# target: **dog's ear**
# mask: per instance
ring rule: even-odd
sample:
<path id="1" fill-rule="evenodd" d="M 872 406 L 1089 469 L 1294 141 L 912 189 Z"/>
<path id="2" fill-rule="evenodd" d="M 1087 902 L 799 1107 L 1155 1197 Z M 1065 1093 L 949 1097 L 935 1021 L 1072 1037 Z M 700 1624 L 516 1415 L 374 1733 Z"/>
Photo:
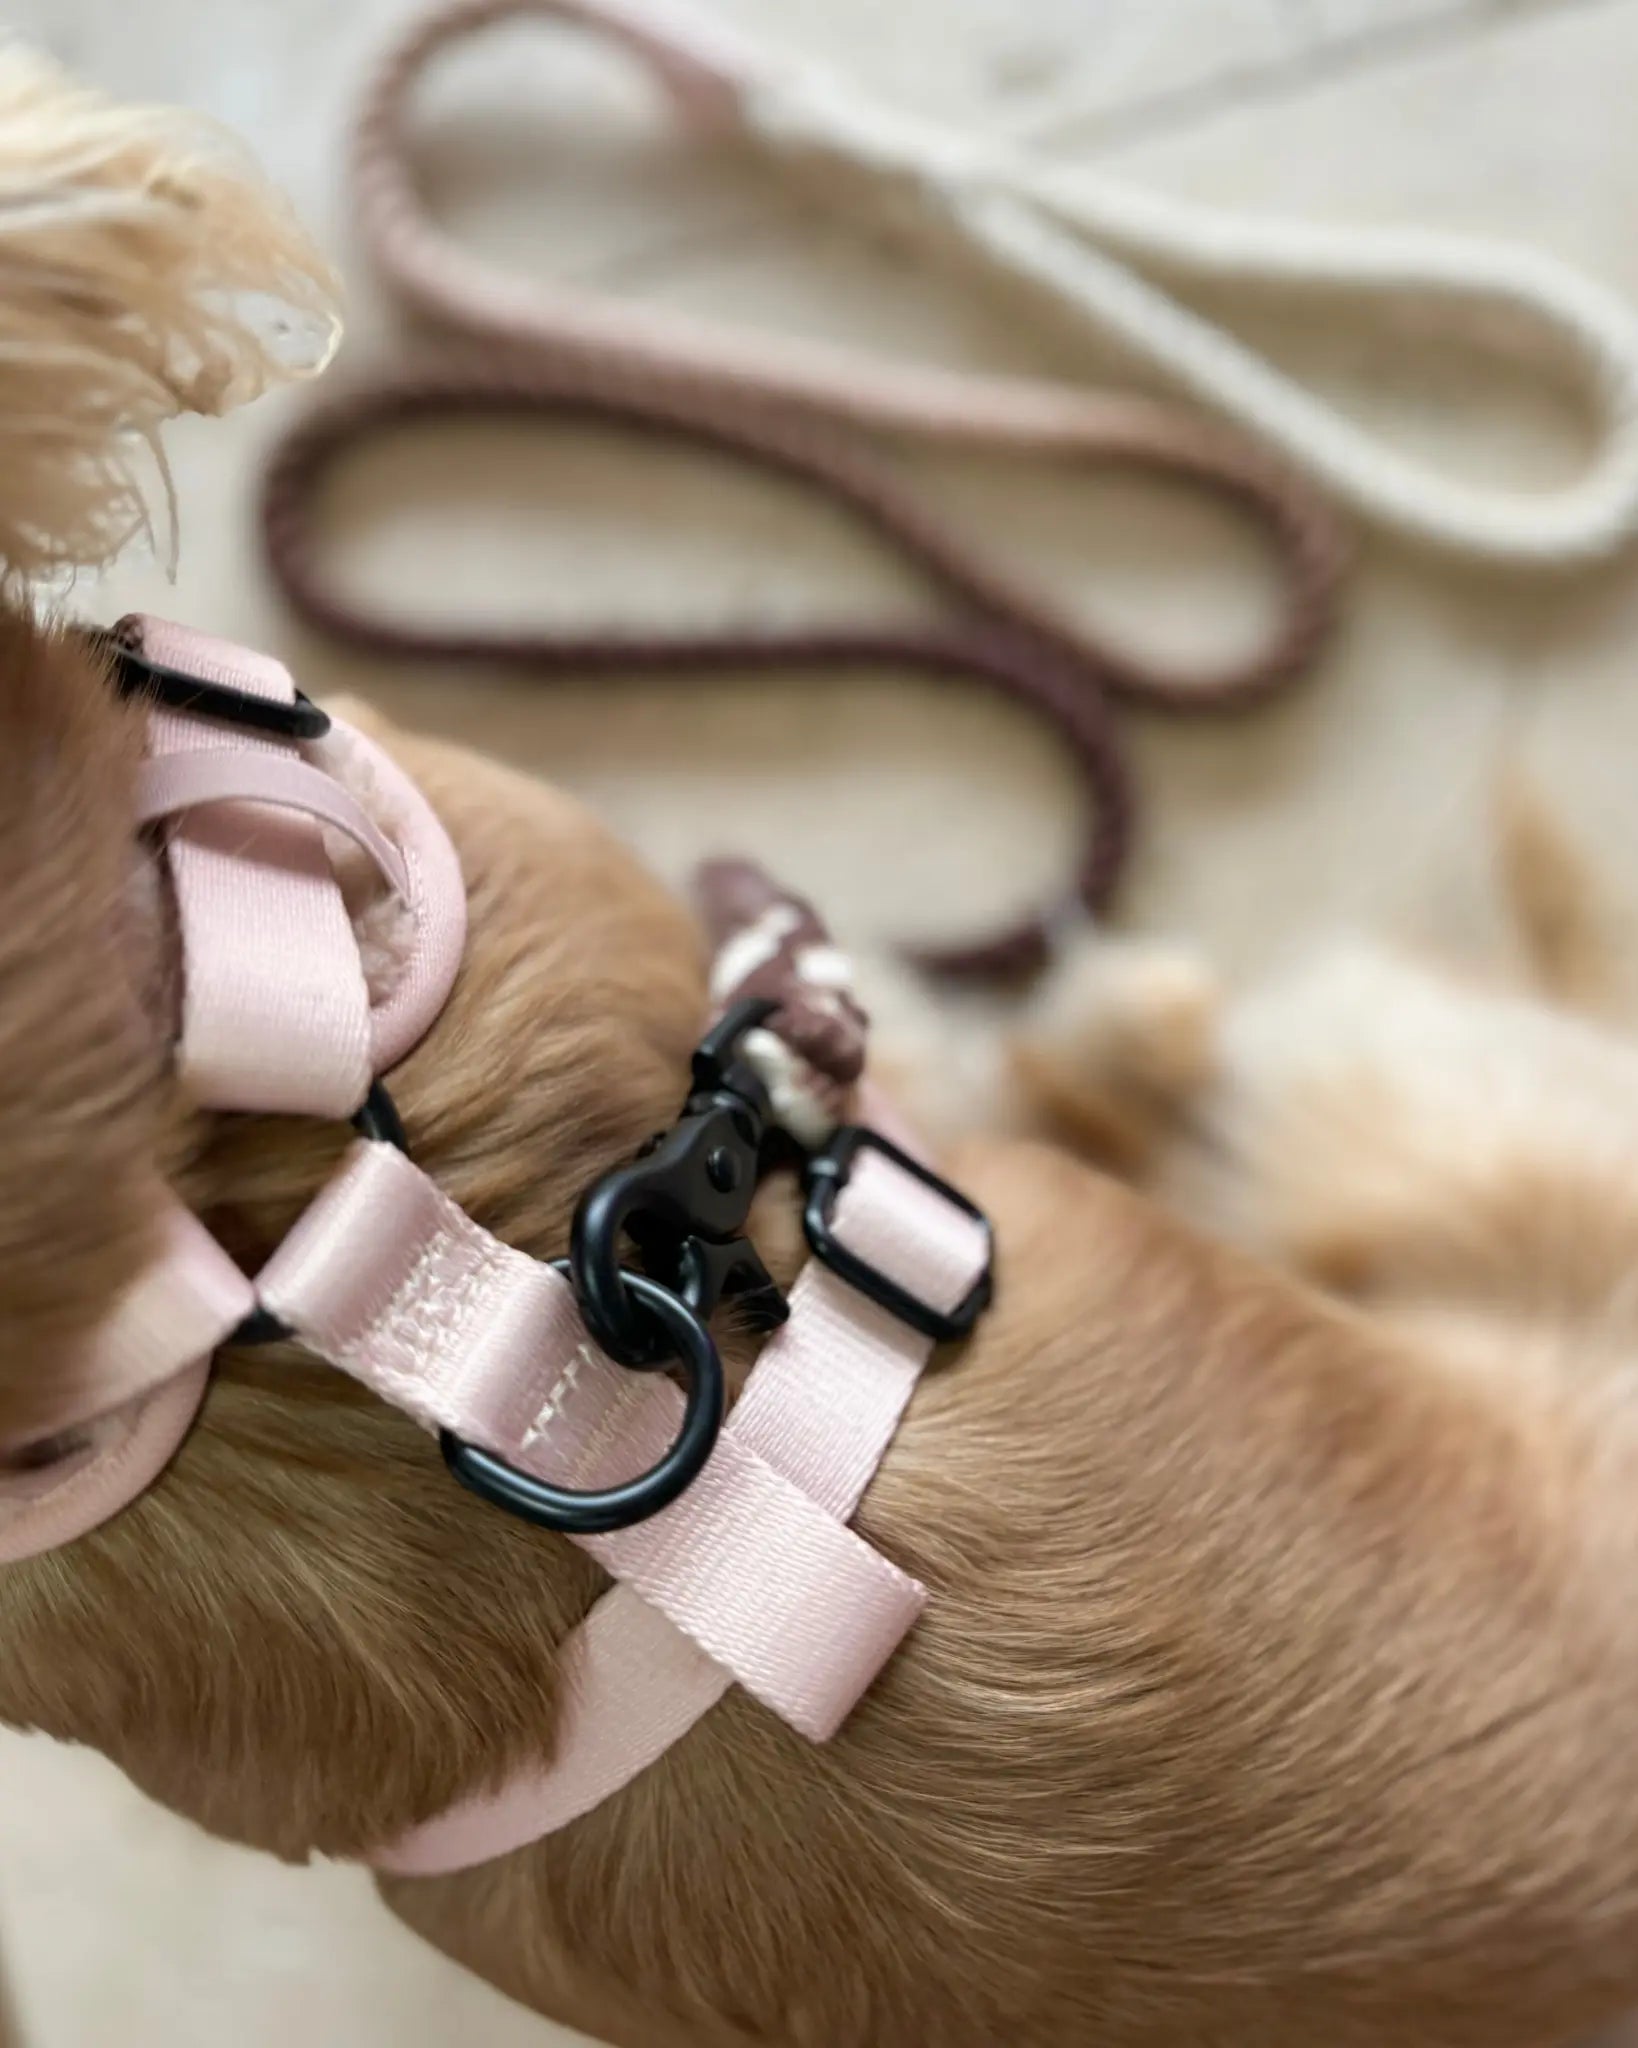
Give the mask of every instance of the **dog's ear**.
<path id="1" fill-rule="evenodd" d="M 99 658 L 83 640 L 40 628 L 25 613 L 0 611 L 0 1444 L 15 1441 L 61 1414 L 86 1333 L 149 1255 L 154 1179 L 165 1112 L 163 1019 L 153 1013 L 154 901 L 144 901 L 133 819 L 134 776 L 142 745 L 141 720 L 118 701 Z"/>
<path id="2" fill-rule="evenodd" d="M 77 83 L 45 59 L 13 45 L 0 47 L 0 179 L 8 202 L 0 214 L 0 416 L 7 464 L 0 488 L 0 565 L 15 578 L 104 563 L 150 524 L 143 485 L 146 462 L 164 479 L 158 430 L 179 412 L 221 414 L 277 383 L 322 369 L 338 334 L 332 273 L 282 201 L 229 135 L 198 117 L 170 110 L 123 106 Z"/>

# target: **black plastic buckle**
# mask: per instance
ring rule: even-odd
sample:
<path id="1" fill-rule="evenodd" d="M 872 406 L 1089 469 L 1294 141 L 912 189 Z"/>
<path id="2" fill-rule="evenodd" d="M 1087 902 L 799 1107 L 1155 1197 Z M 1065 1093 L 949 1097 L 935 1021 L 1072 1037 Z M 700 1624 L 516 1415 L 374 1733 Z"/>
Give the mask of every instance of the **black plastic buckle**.
<path id="1" fill-rule="evenodd" d="M 672 1359 L 671 1334 L 644 1294 L 633 1288 L 622 1257 L 626 1238 L 638 1248 L 645 1272 L 706 1323 L 724 1298 L 736 1301 L 757 1330 L 776 1328 L 788 1315 L 786 1300 L 743 1232 L 773 1137 L 766 1090 L 739 1053 L 740 1041 L 778 1005 L 752 998 L 728 1011 L 693 1053 L 693 1087 L 676 1124 L 651 1140 L 634 1161 L 605 1175 L 584 1193 L 573 1220 L 569 1266 L 583 1320 L 600 1347 L 614 1360 L 637 1369 L 664 1368 Z"/>
<path id="2" fill-rule="evenodd" d="M 114 662 L 117 687 L 123 697 L 145 696 L 177 712 L 205 717 L 297 742 L 322 738 L 331 728 L 330 716 L 298 690 L 292 703 L 271 699 L 181 672 L 153 661 L 112 634 L 95 636 Z"/>
<path id="3" fill-rule="evenodd" d="M 915 1330 L 941 1343 L 967 1335 L 993 1298 L 993 1230 L 986 1215 L 950 1183 L 869 1126 L 844 1125 L 835 1132 L 826 1148 L 807 1163 L 804 1231 L 812 1253 L 857 1290 Z M 986 1246 L 985 1267 L 964 1299 L 953 1309 L 945 1312 L 923 1301 L 848 1248 L 833 1234 L 832 1221 L 837 1198 L 849 1179 L 858 1153 L 874 1150 L 983 1227 Z"/>

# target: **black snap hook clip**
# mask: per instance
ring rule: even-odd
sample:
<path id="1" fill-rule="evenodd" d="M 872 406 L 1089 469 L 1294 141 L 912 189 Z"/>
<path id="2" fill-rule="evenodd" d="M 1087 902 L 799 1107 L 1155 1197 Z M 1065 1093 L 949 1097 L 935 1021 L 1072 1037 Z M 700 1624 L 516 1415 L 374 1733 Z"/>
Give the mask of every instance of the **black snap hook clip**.
<path id="1" fill-rule="evenodd" d="M 600 1347 L 615 1361 L 641 1371 L 665 1367 L 672 1358 L 670 1331 L 632 1282 L 625 1260 L 628 1241 L 641 1255 L 645 1271 L 705 1322 L 723 1299 L 734 1298 L 759 1330 L 777 1327 L 789 1313 L 783 1296 L 743 1232 L 772 1140 L 768 1099 L 763 1085 L 739 1053 L 742 1039 L 778 1007 L 771 1001 L 750 998 L 727 1012 L 694 1052 L 692 1089 L 677 1123 L 653 1139 L 636 1160 L 605 1175 L 586 1191 L 573 1219 L 569 1267 L 583 1319 Z"/>

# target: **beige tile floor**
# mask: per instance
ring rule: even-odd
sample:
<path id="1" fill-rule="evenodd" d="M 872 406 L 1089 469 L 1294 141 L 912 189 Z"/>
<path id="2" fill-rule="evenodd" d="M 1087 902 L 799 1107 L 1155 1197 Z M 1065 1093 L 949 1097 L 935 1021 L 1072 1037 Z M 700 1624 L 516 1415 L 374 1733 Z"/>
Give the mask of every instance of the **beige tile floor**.
<path id="1" fill-rule="evenodd" d="M 839 59 L 902 98 L 1181 193 L 1336 220 L 1416 218 L 1521 235 L 1581 260 L 1637 295 L 1638 0 L 894 0 L 722 0 L 736 17 Z M 1638 562 L 1557 584 L 1458 573 L 1381 543 L 1365 545 L 1347 629 L 1308 691 L 1251 725 L 1139 730 L 1150 823 L 1126 909 L 1132 920 L 1206 935 L 1234 964 L 1250 967 L 1322 923 L 1386 921 L 1463 940 L 1485 933 L 1484 795 L 1500 761 L 1525 758 L 1607 847 L 1617 877 L 1638 852 L 1629 763 L 1638 740 Z M 591 793 L 668 872 L 727 837 L 817 888 L 854 939 L 980 917 L 1054 874 L 1074 833 L 1072 790 L 1041 736 L 989 703 L 884 677 L 824 690 L 567 686 L 533 693 L 456 678 L 410 681 L 303 646 L 270 595 L 253 546 L 249 486 L 271 414 L 177 437 L 184 545 L 174 586 L 140 564 L 82 596 L 88 610 L 144 601 L 301 656 L 310 687 L 365 686 L 407 716 L 480 737 Z M 380 1912 L 355 1872 L 287 1870 L 204 1839 L 154 1810 L 97 1762 L 8 1737 L 0 1741 L 0 1933 L 27 2048 L 270 2048 L 300 2037 L 308 2048 L 523 2048 L 561 2038 L 430 1956 Z M 616 68 L 541 37 L 460 62 L 428 97 L 440 203 L 493 250 L 668 301 L 859 338 L 908 355 L 1024 366 L 1088 361 L 1062 337 L 678 158 L 647 101 Z M 826 520 L 765 490 L 599 441 L 475 435 L 373 459 L 346 487 L 335 539 L 361 589 L 503 615 L 709 614 L 748 603 L 777 616 L 909 593 Z M 347 260 L 339 168 L 342 117 L 364 62 L 404 0 L 12 0 L 11 22 L 120 90 L 202 103 L 245 130 Z M 1029 574 L 1136 635 L 1195 648 L 1254 629 L 1265 599 L 1244 539 L 1171 491 L 1072 483 L 1022 464 L 932 464 L 948 503 Z M 1370 416 L 1473 473 L 1545 478 L 1574 462 L 1575 427 L 1549 395 L 1367 334 L 1308 332 L 1276 341 Z M 393 347 L 391 320 L 355 278 L 355 359 Z"/>

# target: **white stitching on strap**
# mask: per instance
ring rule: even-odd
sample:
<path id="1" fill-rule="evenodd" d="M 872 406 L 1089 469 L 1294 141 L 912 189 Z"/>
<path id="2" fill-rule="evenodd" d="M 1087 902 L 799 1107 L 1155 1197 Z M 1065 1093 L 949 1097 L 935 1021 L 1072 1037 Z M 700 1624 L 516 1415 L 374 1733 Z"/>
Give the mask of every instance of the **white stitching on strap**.
<path id="1" fill-rule="evenodd" d="M 572 1395 L 583 1369 L 589 1368 L 595 1363 L 587 1343 L 581 1342 L 521 1440 L 521 1448 L 526 1453 L 545 1441 Z"/>

